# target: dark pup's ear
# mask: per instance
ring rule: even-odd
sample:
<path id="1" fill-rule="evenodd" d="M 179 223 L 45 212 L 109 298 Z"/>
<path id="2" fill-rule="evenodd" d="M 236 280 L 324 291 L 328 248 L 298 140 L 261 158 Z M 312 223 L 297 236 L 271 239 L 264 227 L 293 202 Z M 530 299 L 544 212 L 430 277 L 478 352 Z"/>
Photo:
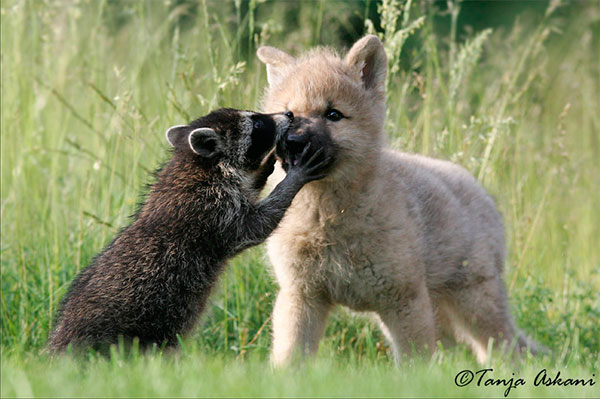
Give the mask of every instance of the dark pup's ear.
<path id="1" fill-rule="evenodd" d="M 354 44 L 345 57 L 346 63 L 359 71 L 363 85 L 368 90 L 373 90 L 380 93 L 385 93 L 385 80 L 387 69 L 387 57 L 382 43 L 378 37 L 374 35 L 367 35 Z"/>
<path id="2" fill-rule="evenodd" d="M 178 147 L 183 141 L 186 137 L 186 133 L 189 132 L 189 126 L 185 125 L 176 125 L 166 130 L 165 135 L 167 140 L 172 147 Z"/>
<path id="3" fill-rule="evenodd" d="M 212 159 L 220 154 L 220 145 L 219 137 L 213 129 L 209 128 L 198 128 L 191 132 L 188 137 L 188 144 L 192 151 L 198 155 L 207 159 Z"/>

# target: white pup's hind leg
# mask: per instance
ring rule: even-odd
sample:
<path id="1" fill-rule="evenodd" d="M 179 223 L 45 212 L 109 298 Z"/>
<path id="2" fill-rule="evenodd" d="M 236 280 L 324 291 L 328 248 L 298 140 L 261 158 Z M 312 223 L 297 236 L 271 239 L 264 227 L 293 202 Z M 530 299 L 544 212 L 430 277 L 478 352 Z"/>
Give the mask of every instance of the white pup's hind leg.
<path id="1" fill-rule="evenodd" d="M 494 339 L 494 346 L 505 351 L 516 345 L 515 356 L 528 347 L 528 341 L 518 335 L 508 308 L 508 299 L 501 277 L 497 276 L 452 293 L 450 300 L 444 302 L 441 308 L 452 322 L 457 341 L 464 342 L 470 345 L 481 364 L 485 364 L 489 358 L 488 343 L 490 339 Z M 536 349 L 531 345 L 530 349 L 533 353 Z"/>

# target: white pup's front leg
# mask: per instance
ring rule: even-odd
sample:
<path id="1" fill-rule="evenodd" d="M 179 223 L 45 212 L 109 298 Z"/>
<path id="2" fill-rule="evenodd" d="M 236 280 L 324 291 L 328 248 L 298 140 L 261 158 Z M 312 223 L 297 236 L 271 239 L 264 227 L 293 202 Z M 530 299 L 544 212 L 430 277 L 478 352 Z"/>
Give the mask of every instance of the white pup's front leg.
<path id="1" fill-rule="evenodd" d="M 273 316 L 273 348 L 271 360 L 274 365 L 279 366 L 289 363 L 292 358 L 296 356 L 304 357 L 316 354 L 319 342 L 323 332 L 331 305 L 325 301 L 313 298 L 308 298 L 297 290 L 287 288 L 280 291 L 276 300 Z"/>
<path id="2" fill-rule="evenodd" d="M 414 349 L 418 352 L 431 354 L 435 349 L 435 326 L 433 308 L 423 280 L 419 286 L 414 288 L 414 297 L 397 302 L 394 306 L 378 312 L 381 329 L 391 345 L 396 363 L 399 363 L 403 354 L 410 354 Z"/>

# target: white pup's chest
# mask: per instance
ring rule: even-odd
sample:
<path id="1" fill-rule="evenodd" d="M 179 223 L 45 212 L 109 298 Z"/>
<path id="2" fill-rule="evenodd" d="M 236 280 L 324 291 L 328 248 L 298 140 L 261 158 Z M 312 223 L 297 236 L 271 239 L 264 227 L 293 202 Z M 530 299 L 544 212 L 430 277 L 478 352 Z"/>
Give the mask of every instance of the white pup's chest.
<path id="1" fill-rule="evenodd" d="M 335 303 L 342 304 L 356 310 L 371 310 L 380 305 L 381 299 L 378 293 L 388 290 L 389 279 L 384 276 L 388 273 L 383 268 L 382 263 L 372 249 L 375 244 L 369 236 L 358 232 L 353 233 L 346 227 L 317 230 L 296 228 L 292 231 L 286 229 L 275 233 L 269 241 L 268 247 L 277 278 L 282 288 L 288 285 L 302 285 L 307 294 L 325 291 L 326 295 Z"/>

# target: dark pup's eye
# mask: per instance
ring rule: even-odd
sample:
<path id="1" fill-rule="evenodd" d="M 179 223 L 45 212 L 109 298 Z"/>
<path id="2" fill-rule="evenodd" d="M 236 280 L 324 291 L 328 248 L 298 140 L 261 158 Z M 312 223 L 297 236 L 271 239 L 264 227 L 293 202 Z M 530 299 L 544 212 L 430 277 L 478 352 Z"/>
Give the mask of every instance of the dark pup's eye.
<path id="1" fill-rule="evenodd" d="M 330 109 L 325 112 L 325 118 L 331 121 L 336 122 L 344 118 L 344 115 L 339 111 L 335 109 Z"/>
<path id="2" fill-rule="evenodd" d="M 264 123 L 263 121 L 259 119 L 255 119 L 253 122 L 253 129 L 256 130 L 260 130 L 264 128 Z"/>

